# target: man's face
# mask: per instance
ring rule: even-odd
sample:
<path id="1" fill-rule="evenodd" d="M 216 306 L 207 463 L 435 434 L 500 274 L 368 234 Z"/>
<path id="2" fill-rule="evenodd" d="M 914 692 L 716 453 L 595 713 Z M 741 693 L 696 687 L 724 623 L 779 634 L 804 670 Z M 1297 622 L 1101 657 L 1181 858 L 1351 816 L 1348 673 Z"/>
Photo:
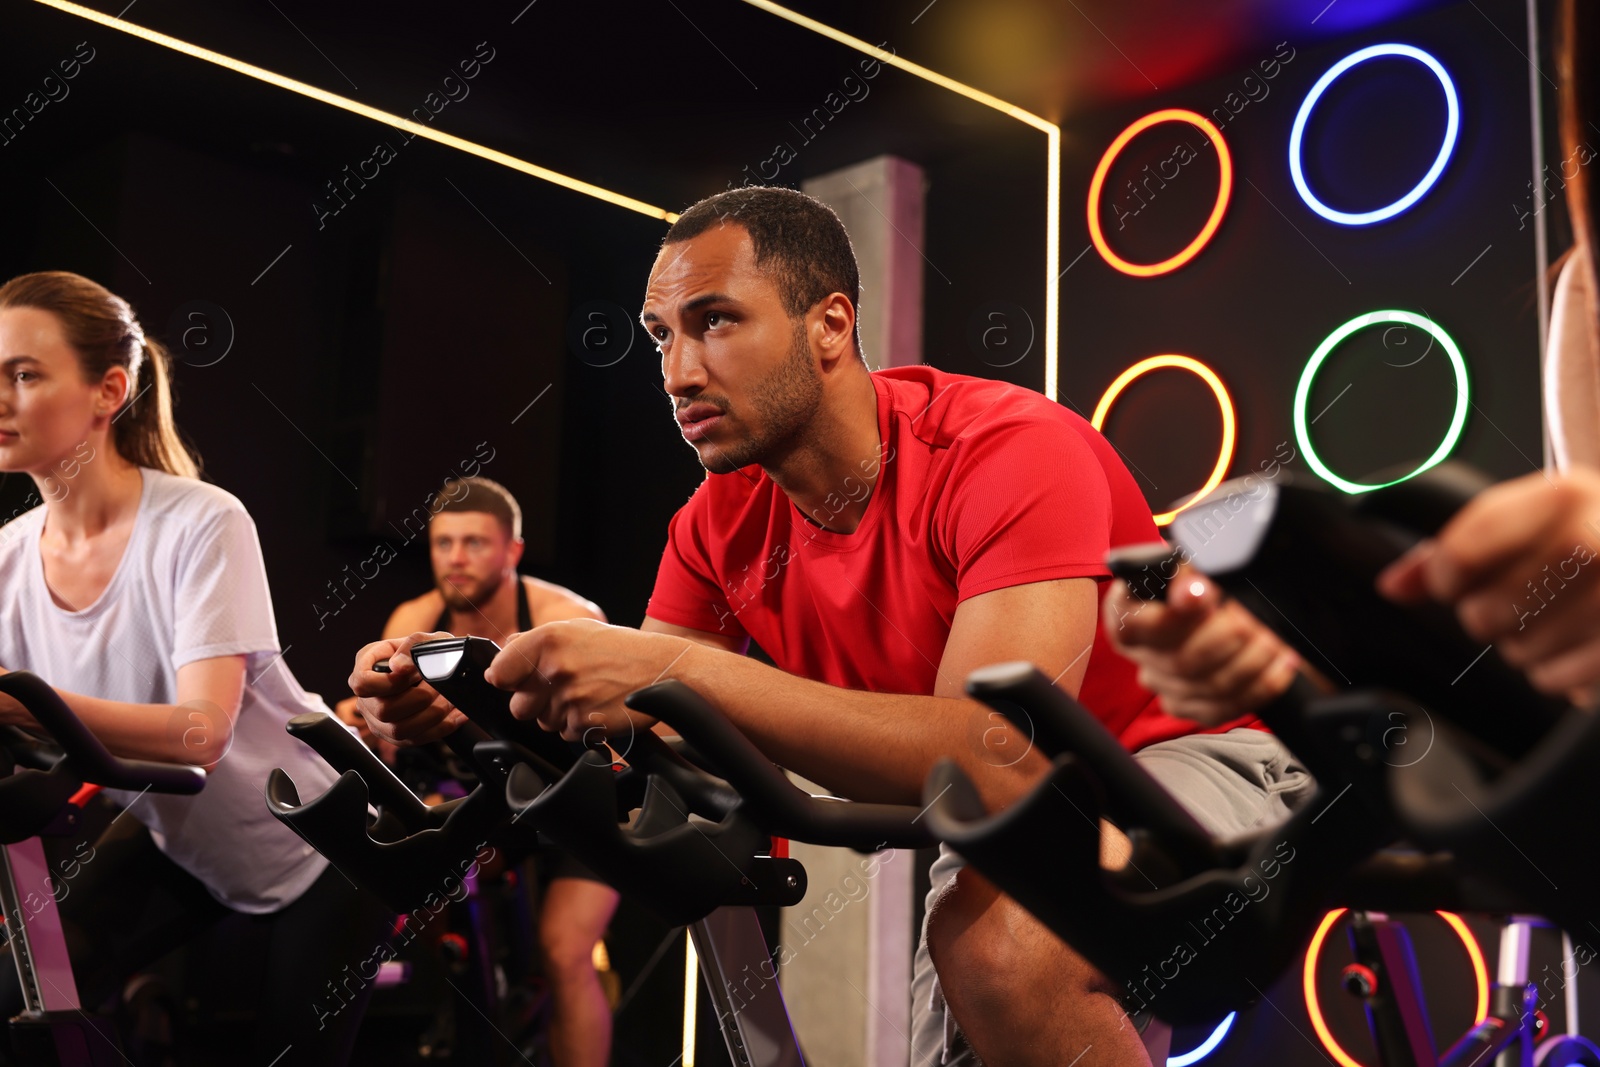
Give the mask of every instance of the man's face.
<path id="1" fill-rule="evenodd" d="M 641 319 L 661 352 L 664 382 L 685 440 L 696 450 L 703 466 L 712 473 L 728 473 L 752 464 L 774 467 L 799 443 L 822 401 L 822 381 L 808 337 L 806 320 L 789 318 L 773 278 L 756 265 L 752 241 L 745 227 L 732 223 L 717 226 L 692 239 L 664 246 L 651 272 Z"/>
<path id="2" fill-rule="evenodd" d="M 433 516 L 429 530 L 431 560 L 437 587 L 449 608 L 459 611 L 481 606 L 492 597 L 507 571 L 515 568 L 520 552 L 499 520 L 489 513 L 444 511 Z"/>

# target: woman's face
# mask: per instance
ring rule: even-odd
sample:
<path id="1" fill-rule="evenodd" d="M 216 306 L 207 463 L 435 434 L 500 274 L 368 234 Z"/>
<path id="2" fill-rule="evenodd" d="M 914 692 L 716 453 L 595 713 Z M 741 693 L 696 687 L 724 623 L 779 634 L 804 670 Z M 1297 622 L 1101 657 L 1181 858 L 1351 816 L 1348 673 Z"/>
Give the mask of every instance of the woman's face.
<path id="1" fill-rule="evenodd" d="M 77 353 L 65 339 L 59 318 L 50 312 L 32 308 L 4 308 L 0 310 L 0 471 L 51 474 L 55 464 L 70 454 L 81 443 L 103 432 L 125 385 L 125 374 L 108 374 L 100 384 L 85 381 Z"/>

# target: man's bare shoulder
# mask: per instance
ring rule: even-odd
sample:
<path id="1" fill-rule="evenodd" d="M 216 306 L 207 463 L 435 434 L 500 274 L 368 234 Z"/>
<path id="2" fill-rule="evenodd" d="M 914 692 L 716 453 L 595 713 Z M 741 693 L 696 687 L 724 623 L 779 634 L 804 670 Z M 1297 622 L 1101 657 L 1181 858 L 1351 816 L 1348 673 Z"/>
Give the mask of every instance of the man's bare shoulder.
<path id="1" fill-rule="evenodd" d="M 579 618 L 593 618 L 606 622 L 605 614 L 598 605 L 563 586 L 527 575 L 521 577 L 528 595 L 530 612 L 536 624 L 560 619 Z"/>
<path id="2" fill-rule="evenodd" d="M 434 588 L 416 598 L 403 602 L 393 611 L 385 627 L 383 638 L 389 639 L 407 636 L 418 631 L 431 631 L 445 608 L 443 596 Z"/>

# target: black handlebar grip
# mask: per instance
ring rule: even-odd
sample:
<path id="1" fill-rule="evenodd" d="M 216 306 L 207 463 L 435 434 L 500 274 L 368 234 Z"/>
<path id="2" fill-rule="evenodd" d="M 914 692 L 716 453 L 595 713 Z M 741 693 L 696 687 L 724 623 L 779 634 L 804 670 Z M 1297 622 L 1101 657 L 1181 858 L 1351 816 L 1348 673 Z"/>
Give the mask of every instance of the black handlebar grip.
<path id="1" fill-rule="evenodd" d="M 324 712 L 312 712 L 291 718 L 286 728 L 290 734 L 313 749 L 324 761 L 341 774 L 353 771 L 360 775 L 367 786 L 372 802 L 393 814 L 406 828 L 419 829 L 429 824 L 428 807 L 358 738 L 335 717 Z"/>
<path id="2" fill-rule="evenodd" d="M 844 846 L 870 852 L 884 847 L 918 848 L 935 842 L 926 825 L 919 822 L 920 810 L 910 805 L 845 802 L 817 799 L 796 786 L 731 722 L 691 688 L 673 679 L 633 692 L 624 699 L 626 705 L 667 722 L 708 759 L 745 800 L 745 808 L 766 832 L 815 844 Z"/>
<path id="3" fill-rule="evenodd" d="M 48 771 L 65 756 L 58 747 L 17 727 L 11 726 L 0 726 L 0 745 L 17 765 L 29 769 Z"/>
<path id="4" fill-rule="evenodd" d="M 55 690 L 30 671 L 14 671 L 0 677 L 0 691 L 16 699 L 57 743 L 72 763 L 74 772 L 83 780 L 108 788 L 185 795 L 197 794 L 205 786 L 206 772 L 200 767 L 183 764 L 123 759 L 112 755 L 71 710 Z"/>
<path id="5" fill-rule="evenodd" d="M 494 737 L 485 729 L 469 720 L 444 738 L 443 742 L 459 760 L 480 777 L 484 777 L 484 770 L 475 753 L 477 745 L 494 741 Z M 392 673 L 388 659 L 375 661 L 371 669 L 376 673 L 388 674 Z M 540 759 L 540 771 L 550 772 L 554 770 L 550 762 Z M 418 684 L 425 680 L 419 677 Z"/>
<path id="6" fill-rule="evenodd" d="M 1326 695 L 1302 670 L 1295 675 L 1289 689 L 1256 710 L 1255 714 L 1288 749 L 1300 760 L 1316 779 L 1331 783 L 1344 777 L 1336 763 L 1311 733 L 1309 719 L 1313 706 Z"/>
<path id="7" fill-rule="evenodd" d="M 1107 565 L 1113 576 L 1126 582 L 1131 595 L 1140 600 L 1151 601 L 1165 600 L 1168 584 L 1175 575 L 1182 558 L 1180 550 L 1164 541 L 1122 546 L 1112 549 L 1107 556 Z"/>
<path id="8" fill-rule="evenodd" d="M 511 711 L 512 693 L 495 687 L 484 678 L 484 672 L 501 648 L 489 639 L 468 636 L 442 639 L 419 643 L 409 651 L 418 670 L 435 690 L 494 739 L 515 742 L 541 757 L 551 767 L 563 772 L 573 766 L 586 746 L 570 744 L 536 724 L 517 719 Z M 425 670 L 423 662 L 426 658 L 434 660 Z"/>
<path id="9" fill-rule="evenodd" d="M 1198 870 L 1215 859 L 1210 835 L 1178 801 L 1134 759 L 1120 741 L 1092 714 L 1030 663 L 1017 662 L 988 665 L 969 674 L 965 688 L 968 695 L 996 709 L 1029 733 L 1048 757 L 1068 752 L 1082 759 L 1104 786 L 1113 820 L 1152 831 L 1165 849 L 1181 862 Z"/>

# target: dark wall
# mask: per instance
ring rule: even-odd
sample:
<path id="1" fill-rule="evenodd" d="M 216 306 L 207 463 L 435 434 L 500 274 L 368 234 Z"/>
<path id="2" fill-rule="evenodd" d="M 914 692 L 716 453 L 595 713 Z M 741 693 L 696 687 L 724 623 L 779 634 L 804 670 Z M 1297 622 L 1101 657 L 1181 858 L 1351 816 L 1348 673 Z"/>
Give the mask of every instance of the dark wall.
<path id="1" fill-rule="evenodd" d="M 281 639 L 304 682 L 336 699 L 353 650 L 374 636 L 395 604 L 426 589 L 430 582 L 423 536 L 431 493 L 449 476 L 481 473 L 503 482 L 524 501 L 529 566 L 553 571 L 557 553 L 566 355 L 562 327 L 567 305 L 565 264 L 518 229 L 514 246 L 450 189 L 398 177 L 389 187 L 362 189 L 367 218 L 303 234 L 315 187 L 133 131 L 61 168 L 60 180 L 34 197 L 44 244 L 33 264 L 79 270 L 124 295 L 175 354 L 179 423 L 202 457 L 207 477 L 240 497 L 256 519 L 271 580 Z M 83 241 L 73 204 L 95 219 L 107 242 Z M 220 246 L 242 274 L 222 276 L 216 262 Z"/>
<path id="2" fill-rule="evenodd" d="M 1221 228 L 1195 259 L 1172 273 L 1144 279 L 1119 273 L 1091 248 L 1064 277 L 1061 399 L 1087 415 L 1119 372 L 1147 355 L 1187 354 L 1216 369 L 1232 394 L 1240 426 L 1233 475 L 1254 471 L 1294 438 L 1290 410 L 1302 369 L 1321 340 L 1352 317 L 1371 311 L 1397 308 L 1433 320 L 1458 342 L 1468 368 L 1471 405 L 1456 456 L 1506 478 L 1541 464 L 1533 225 L 1521 224 L 1513 205 L 1528 203 L 1530 124 L 1527 63 L 1499 32 L 1524 37 L 1521 3 L 1451 6 L 1323 44 L 1290 39 L 1234 74 L 1169 92 L 1077 125 L 1065 169 L 1063 265 L 1090 245 L 1084 206 L 1092 172 L 1105 146 L 1133 120 L 1159 107 L 1189 108 L 1218 122 L 1232 156 L 1235 184 Z M 1438 184 L 1406 213 L 1365 227 L 1340 226 L 1313 213 L 1291 184 L 1287 149 L 1294 116 L 1314 81 L 1346 54 L 1379 41 L 1408 43 L 1435 55 L 1455 80 L 1462 116 L 1459 142 Z M 1395 465 L 1413 466 L 1431 454 L 1445 432 L 1455 398 L 1454 377 L 1441 349 L 1416 327 L 1375 325 L 1337 348 L 1316 380 L 1307 406 L 1316 450 L 1335 471 L 1356 482 Z M 1307 180 L 1324 201 L 1351 211 L 1372 209 L 1402 196 L 1429 168 L 1445 126 L 1444 95 L 1435 77 L 1414 61 L 1390 58 L 1363 63 L 1344 74 L 1319 101 L 1306 131 Z M 1220 165 L 1204 134 L 1186 124 L 1166 123 L 1138 135 L 1113 165 L 1098 209 L 1112 248 L 1137 263 L 1173 256 L 1200 230 L 1216 197 Z M 1199 487 L 1215 460 L 1221 422 L 1212 393 L 1197 377 L 1168 369 L 1128 389 L 1107 427 L 1158 510 Z"/>

